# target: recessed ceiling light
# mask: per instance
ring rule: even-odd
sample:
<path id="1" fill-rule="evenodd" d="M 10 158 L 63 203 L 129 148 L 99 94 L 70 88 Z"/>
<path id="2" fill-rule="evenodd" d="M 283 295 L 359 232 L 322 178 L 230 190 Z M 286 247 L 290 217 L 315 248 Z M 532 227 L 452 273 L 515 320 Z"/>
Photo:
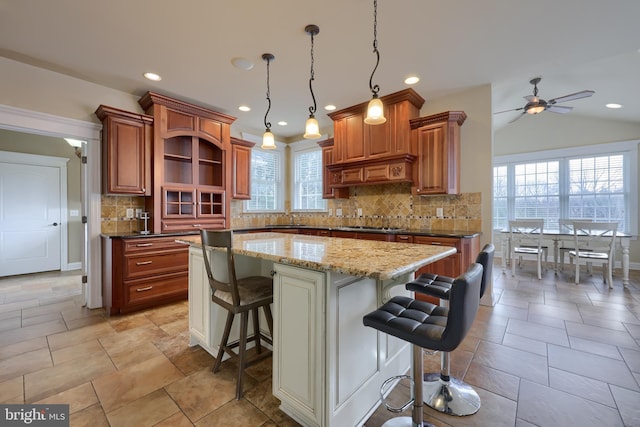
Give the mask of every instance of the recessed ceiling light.
<path id="1" fill-rule="evenodd" d="M 235 57 L 231 59 L 231 64 L 237 68 L 248 71 L 249 70 L 253 69 L 254 65 L 251 61 L 245 58 L 239 57 Z"/>
<path id="2" fill-rule="evenodd" d="M 611 103 L 604 105 L 608 108 L 613 109 L 617 109 L 622 108 L 622 105 L 620 104 L 614 103 Z"/>
<path id="3" fill-rule="evenodd" d="M 411 85 L 416 83 L 420 80 L 419 77 L 415 76 L 408 76 L 404 81 L 405 84 L 407 84 Z"/>
<path id="4" fill-rule="evenodd" d="M 328 111 L 332 111 L 336 109 L 336 106 L 332 104 L 331 104 L 324 106 L 324 109 Z"/>
<path id="5" fill-rule="evenodd" d="M 282 126 L 286 126 L 289 124 L 285 121 L 280 121 L 276 123 L 279 125 Z"/>
<path id="6" fill-rule="evenodd" d="M 150 72 L 147 72 L 143 74 L 144 77 L 152 81 L 159 81 L 161 80 L 161 76 L 158 75 L 158 74 Z"/>
<path id="7" fill-rule="evenodd" d="M 250 107 L 245 105 L 242 105 L 238 107 L 239 110 L 245 112 L 251 111 L 251 108 Z"/>

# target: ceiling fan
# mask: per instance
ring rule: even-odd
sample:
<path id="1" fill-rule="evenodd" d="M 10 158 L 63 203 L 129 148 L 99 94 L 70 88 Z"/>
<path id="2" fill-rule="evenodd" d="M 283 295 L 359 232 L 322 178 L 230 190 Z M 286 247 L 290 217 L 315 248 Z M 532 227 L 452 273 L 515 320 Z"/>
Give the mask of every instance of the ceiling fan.
<path id="1" fill-rule="evenodd" d="M 514 111 L 521 111 L 523 112 L 509 122 L 511 124 L 526 114 L 538 114 L 544 111 L 549 111 L 562 114 L 570 112 L 574 107 L 556 105 L 559 103 L 575 100 L 592 96 L 596 92 L 592 90 L 585 90 L 571 94 L 551 99 L 546 101 L 538 97 L 538 91 L 537 84 L 541 82 L 541 77 L 536 77 L 529 81 L 534 87 L 533 95 L 530 95 L 523 97 L 528 101 L 524 107 L 501 111 L 494 113 L 497 114 Z"/>

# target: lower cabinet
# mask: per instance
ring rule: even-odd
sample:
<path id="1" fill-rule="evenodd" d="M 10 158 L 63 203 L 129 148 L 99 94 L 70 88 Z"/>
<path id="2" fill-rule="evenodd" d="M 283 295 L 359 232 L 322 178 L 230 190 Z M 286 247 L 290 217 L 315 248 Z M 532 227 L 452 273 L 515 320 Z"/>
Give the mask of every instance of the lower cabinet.
<path id="1" fill-rule="evenodd" d="M 103 237 L 103 296 L 104 304 L 109 314 L 116 314 L 129 312 L 161 304 L 186 298 L 188 291 L 188 245 L 175 242 L 176 237 L 113 238 Z"/>

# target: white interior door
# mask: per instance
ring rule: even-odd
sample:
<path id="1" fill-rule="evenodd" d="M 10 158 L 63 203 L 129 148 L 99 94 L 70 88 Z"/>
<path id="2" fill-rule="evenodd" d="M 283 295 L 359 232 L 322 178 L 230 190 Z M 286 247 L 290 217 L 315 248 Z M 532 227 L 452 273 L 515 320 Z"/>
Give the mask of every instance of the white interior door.
<path id="1" fill-rule="evenodd" d="M 61 269 L 61 220 L 60 169 L 55 167 L 8 163 L 0 163 L 0 276 L 5 276 Z"/>

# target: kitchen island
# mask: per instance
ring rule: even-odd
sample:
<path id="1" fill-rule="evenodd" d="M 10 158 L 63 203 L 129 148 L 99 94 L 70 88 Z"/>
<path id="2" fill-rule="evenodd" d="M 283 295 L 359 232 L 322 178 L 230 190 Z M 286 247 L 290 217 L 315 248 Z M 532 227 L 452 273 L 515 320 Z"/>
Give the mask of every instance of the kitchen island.
<path id="1" fill-rule="evenodd" d="M 362 325 L 362 317 L 379 306 L 393 295 L 408 293 L 401 285 L 413 279 L 415 270 L 456 253 L 455 248 L 438 246 L 286 234 L 286 233 L 235 234 L 233 244 L 238 276 L 258 274 L 266 276 L 273 273 L 274 282 L 273 393 L 280 400 L 283 411 L 305 426 L 361 426 L 380 403 L 379 387 L 387 378 L 404 372 L 410 367 L 410 348 L 407 343 Z M 199 345 L 215 356 L 224 325 L 226 313 L 211 301 L 203 260 L 199 236 L 183 236 L 179 241 L 191 244 L 189 252 L 189 313 L 190 345 Z M 222 251 L 210 249 L 212 268 L 226 269 L 226 259 Z"/>

